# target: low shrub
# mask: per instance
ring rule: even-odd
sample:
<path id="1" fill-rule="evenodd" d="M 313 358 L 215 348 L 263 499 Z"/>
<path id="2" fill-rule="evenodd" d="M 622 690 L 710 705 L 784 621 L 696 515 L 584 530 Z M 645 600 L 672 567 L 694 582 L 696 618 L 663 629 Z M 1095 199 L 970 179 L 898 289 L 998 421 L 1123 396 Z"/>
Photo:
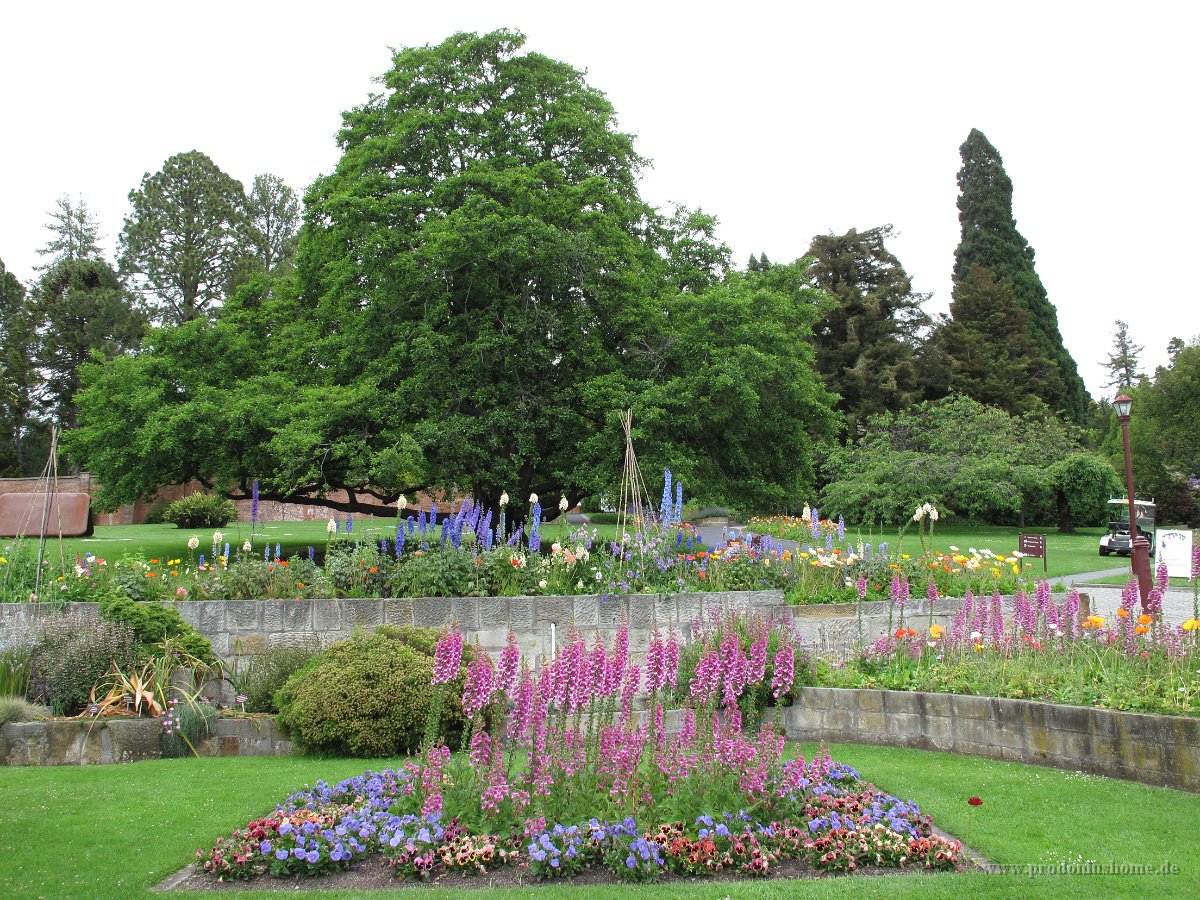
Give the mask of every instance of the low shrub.
<path id="1" fill-rule="evenodd" d="M 31 628 L 30 641 L 30 670 L 27 697 L 33 702 L 48 705 L 59 715 L 74 715 L 86 706 L 92 687 L 103 680 L 115 665 L 123 670 L 137 665 L 141 654 L 138 638 L 130 626 L 121 622 L 99 621 L 72 613 L 37 620 Z"/>
<path id="2" fill-rule="evenodd" d="M 361 633 L 328 648 L 288 679 L 276 696 L 279 723 L 301 752 L 316 755 L 367 757 L 387 757 L 414 752 L 422 743 L 434 692 L 431 682 L 438 633 L 430 629 L 383 627 L 372 633 Z M 460 701 L 466 668 L 447 687 L 440 722 L 447 741 L 455 746 L 461 739 L 464 721 Z M 471 655 L 468 647 L 463 660 L 464 668 Z"/>
<path id="3" fill-rule="evenodd" d="M 233 501 L 214 495 L 197 492 L 172 502 L 162 516 L 165 521 L 174 523 L 178 528 L 216 528 L 224 526 L 237 518 L 237 511 Z"/>
<path id="4" fill-rule="evenodd" d="M 167 511 L 173 502 L 165 499 L 158 499 L 148 508 L 142 520 L 142 524 L 149 525 L 156 525 L 163 524 L 169 521 L 167 518 Z"/>
<path id="5" fill-rule="evenodd" d="M 244 704 L 245 711 L 259 713 L 279 713 L 274 697 L 291 676 L 309 664 L 319 649 L 314 643 L 292 643 L 278 645 L 253 655 L 244 671 L 238 675 L 228 678 L 238 694 L 247 698 Z"/>
<path id="6" fill-rule="evenodd" d="M 9 723 L 39 721 L 46 719 L 51 715 L 51 710 L 47 707 L 32 703 L 20 697 L 8 696 L 0 696 L 0 726 Z"/>
<path id="7" fill-rule="evenodd" d="M 217 661 L 210 642 L 186 621 L 175 607 L 134 601 L 128 597 L 109 594 L 99 599 L 100 617 L 110 622 L 122 624 L 131 630 L 144 657 L 158 655 L 165 640 L 170 639 L 174 649 L 185 663 L 188 656 L 208 666 L 217 666 Z"/>

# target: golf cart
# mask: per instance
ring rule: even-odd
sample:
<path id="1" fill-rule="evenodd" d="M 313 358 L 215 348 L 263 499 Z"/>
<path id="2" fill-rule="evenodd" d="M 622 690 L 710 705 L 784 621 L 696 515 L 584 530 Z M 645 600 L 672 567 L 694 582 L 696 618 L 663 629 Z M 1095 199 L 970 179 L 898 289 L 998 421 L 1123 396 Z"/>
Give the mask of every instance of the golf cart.
<path id="1" fill-rule="evenodd" d="M 1108 556 L 1112 554 L 1127 556 L 1131 555 L 1131 543 L 1128 499 L 1110 499 L 1108 503 L 1112 517 L 1108 523 L 1108 533 L 1100 538 L 1099 549 L 1099 556 Z M 1151 558 L 1155 552 L 1155 504 L 1151 501 L 1135 500 L 1138 534 L 1145 537 L 1149 542 Z"/>

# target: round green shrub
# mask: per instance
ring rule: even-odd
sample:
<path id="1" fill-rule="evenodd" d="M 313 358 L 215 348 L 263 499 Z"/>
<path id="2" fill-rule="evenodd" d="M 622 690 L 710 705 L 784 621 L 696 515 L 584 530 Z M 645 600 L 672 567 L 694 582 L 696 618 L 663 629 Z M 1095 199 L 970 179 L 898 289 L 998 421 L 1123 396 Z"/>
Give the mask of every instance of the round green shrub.
<path id="1" fill-rule="evenodd" d="M 162 516 L 165 521 L 174 523 L 180 528 L 214 528 L 221 527 L 236 519 L 237 513 L 235 505 L 230 500 L 201 492 L 197 492 L 172 502 Z"/>
<path id="2" fill-rule="evenodd" d="M 144 657 L 158 656 L 163 640 L 171 639 L 175 647 L 185 657 L 191 657 L 210 667 L 218 665 L 210 642 L 185 620 L 175 607 L 152 602 L 138 602 L 126 596 L 115 594 L 102 595 L 99 601 L 100 616 L 106 621 L 123 624 L 132 630 Z"/>
<path id="3" fill-rule="evenodd" d="M 435 689 L 431 685 L 434 652 L 439 635 L 435 630 L 385 626 L 372 633 L 358 635 L 329 647 L 287 681 L 276 696 L 279 724 L 300 752 L 316 755 L 364 757 L 389 757 L 417 751 L 424 736 Z M 463 668 L 455 681 L 445 686 L 439 729 L 450 747 L 460 745 L 465 720 L 461 710 L 461 693 L 471 650 L 465 647 Z"/>

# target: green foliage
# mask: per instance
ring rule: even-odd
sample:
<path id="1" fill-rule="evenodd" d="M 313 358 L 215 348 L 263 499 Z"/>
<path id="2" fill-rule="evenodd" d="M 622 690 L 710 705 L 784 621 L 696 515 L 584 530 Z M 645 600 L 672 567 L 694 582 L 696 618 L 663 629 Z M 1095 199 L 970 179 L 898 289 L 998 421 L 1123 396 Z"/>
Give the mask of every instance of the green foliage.
<path id="1" fill-rule="evenodd" d="M 434 692 L 431 682 L 437 633 L 428 629 L 384 627 L 371 634 L 360 634 L 332 645 L 289 679 L 276 695 L 280 724 L 301 752 L 317 755 L 345 755 L 367 757 L 384 757 L 411 753 L 421 745 Z M 471 648 L 464 648 L 464 666 L 457 680 L 447 685 L 440 720 L 448 744 L 458 746 L 464 721 L 459 701 Z"/>
<path id="2" fill-rule="evenodd" d="M 162 736 L 162 758 L 181 758 L 193 756 L 201 741 L 215 734 L 218 711 L 211 705 L 204 702 L 192 703 L 176 702 L 173 708 L 178 726 Z"/>
<path id="3" fill-rule="evenodd" d="M 136 665 L 141 655 L 139 642 L 131 627 L 121 623 L 93 620 L 74 614 L 65 614 L 37 620 L 30 633 L 29 644 L 31 655 L 28 700 L 52 707 L 57 714 L 72 715 L 84 708 L 93 686 L 100 682 L 115 666 L 124 670 Z"/>
<path id="4" fill-rule="evenodd" d="M 1107 500 L 1122 494 L 1121 480 L 1113 466 L 1103 457 L 1094 453 L 1075 453 L 1054 464 L 1049 475 L 1057 488 L 1061 531 L 1071 531 L 1075 525 L 1102 525 L 1107 521 Z"/>
<path id="5" fill-rule="evenodd" d="M 123 625 L 131 629 L 143 655 L 152 656 L 158 652 L 163 642 L 168 639 L 184 654 L 189 655 L 210 666 L 217 666 L 217 660 L 212 650 L 211 643 L 184 619 L 176 607 L 150 602 L 140 602 L 129 597 L 110 594 L 99 599 L 99 608 L 102 619 Z"/>
<path id="6" fill-rule="evenodd" d="M 1044 354 L 1030 333 L 1031 314 L 1017 302 L 1010 284 L 997 280 L 990 270 L 972 265 L 964 278 L 955 282 L 950 319 L 942 324 L 935 337 L 950 363 L 949 388 L 987 405 L 999 407 L 1014 415 L 1037 410 L 1063 394 L 1063 381 L 1057 364 Z"/>
<path id="7" fill-rule="evenodd" d="M 820 507 L 830 517 L 841 515 L 850 522 L 903 524 L 921 502 L 931 502 L 943 512 L 981 522 L 1008 523 L 1024 518 L 1027 523 L 1052 522 L 1058 513 L 1059 478 L 1070 478 L 1064 485 L 1068 499 L 1092 522 L 1098 470 L 1093 461 L 1079 459 L 1066 466 L 1066 459 L 1081 452 L 1079 432 L 1044 412 L 1014 416 L 966 397 L 958 396 L 916 405 L 910 410 L 870 419 L 865 435 L 852 445 L 829 452 L 823 471 L 829 480 Z"/>
<path id="8" fill-rule="evenodd" d="M 239 674 L 229 675 L 228 679 L 238 694 L 247 696 L 244 706 L 245 712 L 262 713 L 279 713 L 275 700 L 276 694 L 293 675 L 309 664 L 318 651 L 318 647 L 310 643 L 286 643 L 273 646 L 252 655 L 245 669 Z"/>
<path id="9" fill-rule="evenodd" d="M 50 717 L 52 711 L 47 707 L 32 703 L 20 697 L 0 693 L 0 726 L 10 723 L 40 721 Z"/>
<path id="10" fill-rule="evenodd" d="M 45 378 L 45 392 L 57 419 L 68 427 L 73 427 L 77 418 L 74 400 L 80 385 L 79 369 L 86 363 L 123 354 L 137 346 L 145 330 L 145 317 L 121 285 L 115 272 L 106 262 L 96 259 L 73 259 L 60 262 L 44 273 L 31 292 L 29 302 L 39 336 L 36 353 L 38 362 Z"/>
<path id="11" fill-rule="evenodd" d="M 55 236 L 37 253 L 51 258 L 40 270 L 52 269 L 63 262 L 90 259 L 97 260 L 102 256 L 98 240 L 100 226 L 94 215 L 80 196 L 74 205 L 65 193 L 56 200 L 55 208 L 47 213 L 53 222 L 43 226 Z"/>
<path id="12" fill-rule="evenodd" d="M 296 246 L 301 213 L 299 202 L 293 190 L 280 177 L 269 174 L 260 174 L 255 176 L 251 189 L 246 199 L 246 238 L 262 271 L 268 273 L 292 264 Z"/>
<path id="13" fill-rule="evenodd" d="M 173 501 L 164 499 L 160 499 L 153 502 L 147 510 L 144 516 L 141 524 L 146 525 L 155 525 L 167 523 L 166 514 Z"/>
<path id="14" fill-rule="evenodd" d="M 1044 377 L 1025 383 L 1016 374 L 1010 382 L 1035 396 L 1079 425 L 1085 421 L 1090 399 L 1073 359 L 1063 343 L 1056 312 L 1034 268 L 1034 251 L 1017 229 L 1012 210 L 1013 183 L 1005 171 L 999 152 L 979 130 L 973 128 L 960 149 L 962 166 L 958 174 L 959 197 L 957 202 L 962 236 L 955 253 L 954 279 L 957 284 L 973 280 L 972 268 L 978 266 L 988 270 L 1000 285 L 1009 287 L 1017 305 L 1029 312 L 1028 332 L 1040 351 L 1038 355 L 1053 363 L 1058 378 Z"/>
<path id="15" fill-rule="evenodd" d="M 163 515 L 165 521 L 174 523 L 177 527 L 189 529 L 223 527 L 237 518 L 237 509 L 231 500 L 215 495 L 197 491 L 171 503 Z"/>
<path id="16" fill-rule="evenodd" d="M 32 476 L 40 472 L 45 462 L 48 445 L 48 425 L 37 417 L 38 395 L 41 378 L 36 363 L 37 323 L 27 299 L 24 285 L 0 263 L 0 477 Z"/>
<path id="17" fill-rule="evenodd" d="M 914 294 L 911 279 L 897 259 L 884 245 L 893 232 L 890 224 L 860 232 L 853 228 L 847 234 L 816 236 L 809 250 L 816 285 L 831 296 L 835 304 L 813 327 L 817 369 L 829 390 L 840 397 L 836 406 L 845 416 L 849 436 L 857 436 L 869 416 L 906 407 L 915 399 L 919 381 L 915 352 L 920 331 L 929 321 L 920 307 L 928 295 Z M 764 264 L 755 262 L 756 271 Z"/>
<path id="18" fill-rule="evenodd" d="M 238 233 L 242 221 L 245 199 L 242 185 L 221 170 L 203 153 L 192 151 L 170 157 L 158 173 L 144 175 L 140 188 L 129 193 L 132 214 L 126 219 L 120 238 L 121 273 L 134 276 L 143 284 L 163 323 L 182 323 L 209 314 L 220 303 L 228 278 L 241 257 Z"/>
<path id="19" fill-rule="evenodd" d="M 1113 350 L 1104 366 L 1109 371 L 1110 379 L 1104 386 L 1111 389 L 1123 390 L 1137 383 L 1144 375 L 1139 369 L 1139 356 L 1145 347 L 1134 344 L 1129 334 L 1129 326 L 1125 321 L 1115 320 L 1116 330 L 1113 343 Z"/>

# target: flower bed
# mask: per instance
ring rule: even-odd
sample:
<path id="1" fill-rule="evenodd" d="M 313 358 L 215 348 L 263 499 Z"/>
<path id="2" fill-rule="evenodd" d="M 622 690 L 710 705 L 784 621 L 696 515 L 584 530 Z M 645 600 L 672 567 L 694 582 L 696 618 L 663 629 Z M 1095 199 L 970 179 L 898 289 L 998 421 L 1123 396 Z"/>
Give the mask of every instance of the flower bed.
<path id="1" fill-rule="evenodd" d="M 206 872 L 219 879 L 315 874 L 344 869 L 372 854 L 383 854 L 398 877 L 427 879 L 444 872 L 479 872 L 516 865 L 540 880 L 574 876 L 593 866 L 604 866 L 620 881 L 647 881 L 666 875 L 718 874 L 767 876 L 784 860 L 799 861 L 814 871 L 851 871 L 863 865 L 954 869 L 962 852 L 957 842 L 937 837 L 916 806 L 881 792 L 822 752 L 814 760 L 786 759 L 784 737 L 768 722 L 754 732 L 745 731 L 739 701 L 746 690 L 766 683 L 776 699 L 793 689 L 795 648 L 777 639 L 772 654 L 768 627 L 753 630 L 748 648 L 728 629 L 706 643 L 686 690 L 691 706 L 682 712 L 679 732 L 667 733 L 664 705 L 680 686 L 679 647 L 673 637 L 652 636 L 643 665 L 631 661 L 628 628 L 618 630 L 612 649 L 573 634 L 540 673 L 531 672 L 511 639 L 497 660 L 477 653 L 468 668 L 461 704 L 473 727 L 457 755 L 439 739 L 441 698 L 462 664 L 463 634 L 452 630 L 438 643 L 433 668 L 434 698 L 423 752 L 402 767 L 296 793 L 274 812 L 197 854 Z M 634 715 L 634 696 L 649 695 L 647 715 Z"/>

